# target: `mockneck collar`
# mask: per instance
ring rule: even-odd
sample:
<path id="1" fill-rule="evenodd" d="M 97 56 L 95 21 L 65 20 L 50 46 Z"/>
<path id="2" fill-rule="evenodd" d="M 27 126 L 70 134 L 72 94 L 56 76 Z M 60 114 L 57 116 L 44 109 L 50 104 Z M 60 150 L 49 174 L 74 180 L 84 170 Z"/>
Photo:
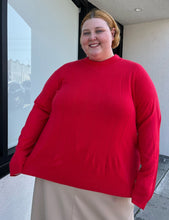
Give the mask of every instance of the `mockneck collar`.
<path id="1" fill-rule="evenodd" d="M 91 60 L 87 57 L 82 60 L 84 61 L 91 64 L 98 65 L 102 65 L 112 63 L 114 63 L 120 60 L 121 58 L 116 54 L 111 57 L 105 60 L 101 61 L 97 61 Z"/>

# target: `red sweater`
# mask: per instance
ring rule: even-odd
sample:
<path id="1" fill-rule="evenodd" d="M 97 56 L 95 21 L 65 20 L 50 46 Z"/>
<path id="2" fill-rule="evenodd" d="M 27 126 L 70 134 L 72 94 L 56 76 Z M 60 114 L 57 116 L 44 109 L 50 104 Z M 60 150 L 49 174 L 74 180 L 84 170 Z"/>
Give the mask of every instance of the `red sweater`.
<path id="1" fill-rule="evenodd" d="M 132 202 L 143 209 L 152 196 L 154 190 L 158 165 L 159 145 L 160 112 L 157 94 L 154 86 L 150 78 L 144 69 L 138 64 L 121 58 L 116 55 L 104 61 L 100 62 L 92 61 L 87 58 L 66 64 L 53 73 L 46 83 L 42 91 L 35 101 L 34 106 L 21 132 L 16 150 L 10 164 L 10 172 L 12 176 L 18 173 L 23 173 L 63 184 L 84 189 L 122 197 L 132 197 Z"/>

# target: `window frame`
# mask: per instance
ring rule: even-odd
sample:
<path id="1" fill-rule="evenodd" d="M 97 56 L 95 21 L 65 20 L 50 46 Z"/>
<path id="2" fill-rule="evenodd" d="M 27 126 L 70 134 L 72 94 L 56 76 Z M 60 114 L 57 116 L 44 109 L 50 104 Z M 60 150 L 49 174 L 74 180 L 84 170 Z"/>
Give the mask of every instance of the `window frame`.
<path id="1" fill-rule="evenodd" d="M 0 15 L 1 13 L 0 20 L 0 37 L 1 35 L 0 42 L 0 58 L 1 56 L 0 63 L 0 95 L 1 93 L 0 100 L 0 178 L 8 174 L 9 172 L 9 162 L 15 149 L 15 147 L 8 149 L 8 73 L 8 68 L 7 59 L 8 61 L 7 55 L 8 57 L 7 50 L 7 7 L 8 1 L 6 0 L 1 0 L 0 7 Z"/>

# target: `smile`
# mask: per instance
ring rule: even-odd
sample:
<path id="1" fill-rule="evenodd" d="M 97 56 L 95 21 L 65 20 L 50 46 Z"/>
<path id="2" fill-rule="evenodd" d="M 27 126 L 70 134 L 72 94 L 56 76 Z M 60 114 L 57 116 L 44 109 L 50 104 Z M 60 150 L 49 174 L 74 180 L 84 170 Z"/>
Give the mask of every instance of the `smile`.
<path id="1" fill-rule="evenodd" d="M 90 44 L 89 47 L 94 48 L 98 47 L 100 44 L 98 43 L 92 43 L 94 44 Z"/>

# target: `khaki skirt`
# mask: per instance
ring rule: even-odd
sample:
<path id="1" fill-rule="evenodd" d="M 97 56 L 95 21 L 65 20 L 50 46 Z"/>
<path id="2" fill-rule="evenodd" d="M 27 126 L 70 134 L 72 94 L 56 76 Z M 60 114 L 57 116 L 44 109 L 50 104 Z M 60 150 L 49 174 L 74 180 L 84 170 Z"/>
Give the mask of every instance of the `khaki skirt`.
<path id="1" fill-rule="evenodd" d="M 64 185 L 37 178 L 36 177 L 35 183 L 33 199 L 32 208 L 31 220 L 134 220 L 134 206 L 131 202 L 131 198 L 118 197 L 96 192 L 85 190 Z"/>

